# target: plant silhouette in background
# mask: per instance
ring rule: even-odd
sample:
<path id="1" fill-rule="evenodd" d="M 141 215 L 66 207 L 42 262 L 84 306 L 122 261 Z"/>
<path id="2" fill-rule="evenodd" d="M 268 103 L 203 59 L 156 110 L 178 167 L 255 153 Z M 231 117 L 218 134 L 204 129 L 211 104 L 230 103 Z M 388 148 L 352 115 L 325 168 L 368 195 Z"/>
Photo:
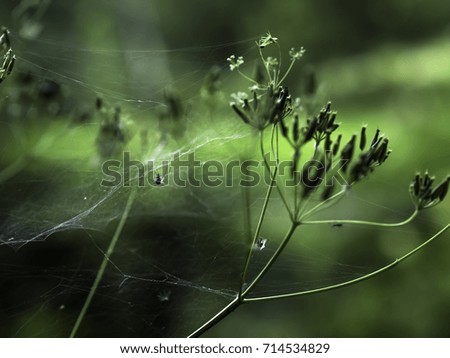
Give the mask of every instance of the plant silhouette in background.
<path id="1" fill-rule="evenodd" d="M 5 79 L 11 74 L 13 70 L 16 57 L 11 47 L 7 28 L 2 27 L 0 38 L 0 52 L 3 56 L 2 64 L 0 70 L 0 84 Z"/>

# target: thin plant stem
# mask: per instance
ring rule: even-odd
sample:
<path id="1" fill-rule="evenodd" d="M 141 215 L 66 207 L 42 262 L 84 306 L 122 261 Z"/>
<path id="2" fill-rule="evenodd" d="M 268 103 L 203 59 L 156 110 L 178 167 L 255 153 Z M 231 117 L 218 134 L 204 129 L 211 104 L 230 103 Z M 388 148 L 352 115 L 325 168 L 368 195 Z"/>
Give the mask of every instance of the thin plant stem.
<path id="1" fill-rule="evenodd" d="M 329 286 L 311 290 L 305 291 L 286 294 L 249 298 L 244 298 L 244 303 L 259 301 L 264 301 L 308 295 L 329 291 L 340 288 L 355 284 L 373 277 L 378 275 L 392 268 L 408 258 L 428 245 L 437 238 L 450 228 L 450 224 L 447 224 L 446 226 L 433 236 L 429 239 L 423 243 L 399 258 L 387 265 L 379 269 L 358 278 L 337 284 Z"/>
<path id="2" fill-rule="evenodd" d="M 270 83 L 272 82 L 272 78 L 269 70 L 265 59 L 264 58 L 261 47 L 259 47 L 259 53 L 264 65 L 266 72 L 268 76 L 269 82 Z"/>
<path id="3" fill-rule="evenodd" d="M 278 170 L 279 164 L 279 156 L 278 129 L 276 126 L 272 126 L 271 143 L 272 152 L 274 152 L 275 158 L 276 169 Z M 260 142 L 260 150 L 264 165 L 272 180 L 274 176 L 271 171 L 270 165 L 267 160 L 265 156 L 264 143 L 262 139 Z M 281 188 L 277 185 L 276 185 L 277 191 L 284 205 L 290 216 L 291 220 L 293 220 L 293 216 L 291 210 L 283 192 Z M 276 150 L 275 152 L 273 142 L 274 134 L 275 129 L 277 134 L 275 137 L 276 139 Z M 276 179 L 274 183 L 276 184 Z"/>
<path id="4" fill-rule="evenodd" d="M 242 273 L 239 294 L 239 299 L 242 294 L 242 290 L 248 270 L 252 255 L 255 244 L 259 236 L 261 228 L 263 223 L 267 208 L 273 188 L 276 182 L 277 166 L 274 170 L 273 177 L 271 174 L 271 180 L 270 184 L 267 189 L 266 194 L 258 221 L 253 238 L 251 245 L 249 248 L 247 256 Z M 263 132 L 260 132 L 260 139 L 261 149 L 263 152 Z"/>
<path id="5" fill-rule="evenodd" d="M 295 62 L 295 60 L 292 60 L 287 70 L 284 75 L 278 83 L 278 86 L 281 85 L 288 75 L 292 68 Z"/>
<path id="6" fill-rule="evenodd" d="M 245 298 L 245 297 L 257 283 L 261 280 L 264 275 L 270 268 L 276 260 L 281 253 L 291 237 L 295 230 L 298 224 L 293 224 L 287 233 L 285 237 L 280 245 L 277 250 L 265 266 L 258 275 L 246 289 L 219 312 L 217 314 L 204 324 L 188 336 L 188 338 L 194 338 L 199 337 L 214 326 L 221 321 L 231 313 L 238 307 L 249 300 Z M 249 254 L 251 256 L 251 248 Z"/>
<path id="7" fill-rule="evenodd" d="M 121 234 L 123 230 L 124 225 L 127 220 L 136 196 L 137 186 L 133 186 L 128 197 L 126 205 L 118 225 L 112 238 L 108 248 L 105 254 L 95 279 L 92 285 L 88 295 L 82 308 L 73 327 L 69 337 L 73 339 L 76 335 L 80 326 L 83 321 L 89 307 L 100 283 L 103 277 L 110 258 L 114 252 L 115 247 Z"/>
<path id="8" fill-rule="evenodd" d="M 245 300 L 245 297 L 259 282 L 272 266 L 284 249 L 298 226 L 299 223 L 293 222 L 290 227 L 283 240 L 275 252 L 266 264 L 245 290 L 243 291 L 242 295 Z"/>
<path id="9" fill-rule="evenodd" d="M 278 66 L 276 76 L 274 80 L 275 83 L 277 83 L 278 79 L 279 79 L 282 65 L 282 63 L 281 48 L 278 42 L 276 42 L 276 44 L 278 48 Z"/>
<path id="10" fill-rule="evenodd" d="M 238 69 L 237 70 L 237 71 L 242 77 L 251 82 L 257 85 L 258 85 L 258 82 L 257 82 L 248 76 L 246 75 Z"/>
<path id="11" fill-rule="evenodd" d="M 275 135 L 274 137 L 274 131 L 272 131 L 271 142 L 271 146 L 273 154 L 274 152 L 276 167 L 279 168 L 279 133 L 278 126 L 274 125 L 273 129 L 275 129 Z M 290 208 L 282 188 L 278 184 L 276 187 L 279 195 L 283 203 L 290 215 L 292 221 L 292 217 Z M 270 175 L 270 166 L 266 162 L 265 160 L 266 167 Z M 274 140 L 275 137 L 275 146 L 274 143 L 273 145 Z M 263 152 L 262 155 L 264 155 Z"/>
<path id="12" fill-rule="evenodd" d="M 418 214 L 419 211 L 416 209 L 411 216 L 403 221 L 395 223 L 388 223 L 376 222 L 361 220 L 327 220 L 305 221 L 300 221 L 301 224 L 340 224 L 363 225 L 373 226 L 386 227 L 396 227 L 405 225 L 412 221 Z"/>
<path id="13" fill-rule="evenodd" d="M 312 195 L 309 195 L 305 200 L 301 201 L 299 201 L 296 211 L 294 215 L 296 221 L 300 221 L 299 218 L 301 217 L 302 213 L 308 205 L 312 197 Z"/>
<path id="14" fill-rule="evenodd" d="M 240 297 L 237 297 L 232 301 L 213 317 L 208 321 L 188 336 L 187 338 L 195 338 L 199 337 L 218 323 L 232 312 L 244 302 L 238 298 Z"/>

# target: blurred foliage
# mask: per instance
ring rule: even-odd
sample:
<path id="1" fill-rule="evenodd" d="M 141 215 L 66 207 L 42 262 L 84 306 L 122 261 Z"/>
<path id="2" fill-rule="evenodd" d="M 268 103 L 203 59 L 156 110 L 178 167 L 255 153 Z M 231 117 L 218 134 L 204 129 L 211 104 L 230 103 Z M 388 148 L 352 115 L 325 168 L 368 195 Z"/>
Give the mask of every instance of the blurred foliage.
<path id="1" fill-rule="evenodd" d="M 316 74 L 320 106 L 331 99 L 348 137 L 366 123 L 373 129 L 379 126 L 389 137 L 393 151 L 389 160 L 375 176 L 354 190 L 355 197 L 331 210 L 326 217 L 345 216 L 392 222 L 407 216 L 412 208 L 407 188 L 416 171 L 427 169 L 441 179 L 450 171 L 449 101 L 450 91 L 450 1 L 364 0 L 327 1 L 323 0 L 221 2 L 201 1 L 42 1 L 3 0 L 0 4 L 0 24 L 9 28 L 17 60 L 15 72 L 0 85 L 1 152 L 0 165 L 14 173 L 1 179 L 2 218 L 29 196 L 48 199 L 49 205 L 64 195 L 63 188 L 50 188 L 54 173 L 80 172 L 98 166 L 98 152 L 95 144 L 101 121 L 95 108 L 97 93 L 119 103 L 141 131 L 128 144 L 137 150 L 162 140 L 158 129 L 175 130 L 165 122 L 172 115 L 188 123 L 176 136 L 186 133 L 187 138 L 168 144 L 174 151 L 216 126 L 229 127 L 229 132 L 244 131 L 228 106 L 228 94 L 242 87 L 242 82 L 229 76 L 226 58 L 232 54 L 258 57 L 249 50 L 260 35 L 270 30 L 288 48 L 303 46 L 307 52 L 286 83 L 292 92 L 307 92 L 303 81 L 311 71 Z M 209 332 L 207 336 L 404 337 L 446 337 L 450 336 L 449 234 L 397 268 L 374 279 L 348 288 L 309 297 L 244 305 Z M 29 243 L 15 252 L 6 245 L 0 246 L 0 336 L 68 336 L 118 221 L 123 203 L 118 201 L 114 217 L 108 218 L 105 231 L 69 230 L 51 235 L 45 242 Z M 287 250 L 301 253 L 311 247 L 335 262 L 375 269 L 423 241 L 449 221 L 450 203 L 449 199 L 439 207 L 422 213 L 416 221 L 404 229 L 382 230 L 359 228 L 302 228 Z M 120 243 L 112 262 L 130 265 L 126 252 L 139 247 L 144 257 L 171 257 L 175 249 L 186 253 L 179 267 L 171 268 L 173 275 L 198 277 L 212 268 L 204 262 L 195 262 L 196 249 L 180 233 L 197 231 L 202 255 L 213 254 L 239 232 L 240 219 L 228 222 L 159 216 L 145 219 L 136 214 L 127 225 L 125 243 Z M 176 315 L 199 325 L 224 304 L 213 300 L 197 310 L 192 304 L 198 297 L 189 290 L 183 306 L 174 308 L 174 314 L 164 308 L 151 324 L 145 320 L 145 312 L 160 309 L 146 289 L 116 297 L 118 283 L 111 274 L 79 333 L 83 336 L 138 336 L 179 334 Z M 227 201 L 227 191 L 196 190 L 195 201 L 187 195 L 171 202 L 172 193 L 154 205 L 167 206 L 185 212 L 201 212 L 204 199 L 228 213 L 241 204 L 239 198 Z M 263 284 L 289 279 L 298 283 L 306 276 L 303 266 L 287 254 Z M 225 145 L 208 147 L 200 155 L 206 158 L 218 153 L 224 159 L 238 159 L 236 152 L 255 157 L 252 138 Z M 265 237 L 277 238 L 288 224 L 275 202 L 271 210 L 273 217 L 263 228 Z M 239 281 L 239 255 L 217 259 L 217 265 L 228 269 L 226 282 Z M 127 100 L 149 98 L 158 103 L 183 98 L 183 108 L 159 107 Z M 144 246 L 149 233 L 160 240 Z M 137 203 L 136 213 L 148 204 L 143 200 Z M 124 303 L 141 307 L 137 314 Z M 73 177 L 65 182 L 67 188 L 77 182 Z M 217 91 L 219 71 L 223 92 Z M 140 54 L 136 49 L 150 50 L 151 55 Z M 78 210 L 68 198 L 65 206 Z M 2 203 L 13 192 L 15 200 Z M 244 238 L 238 248 L 244 256 Z M 153 323 L 160 331 L 149 328 Z M 255 197 L 264 195 L 256 190 Z"/>

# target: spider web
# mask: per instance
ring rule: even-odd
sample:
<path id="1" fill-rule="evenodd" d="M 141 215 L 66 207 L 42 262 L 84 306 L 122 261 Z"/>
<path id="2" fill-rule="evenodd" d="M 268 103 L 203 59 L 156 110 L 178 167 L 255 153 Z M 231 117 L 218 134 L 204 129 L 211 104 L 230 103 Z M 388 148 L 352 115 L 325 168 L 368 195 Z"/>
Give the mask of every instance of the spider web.
<path id="1" fill-rule="evenodd" d="M 194 152 L 200 160 L 214 159 L 225 163 L 245 155 L 256 155 L 251 133 L 245 132 L 228 111 L 227 105 L 212 108 L 202 103 L 201 86 L 216 58 L 242 48 L 242 54 L 255 40 L 181 49 L 122 49 L 90 47 L 44 38 L 25 44 L 13 31 L 11 35 L 17 47 L 17 74 L 24 76 L 31 70 L 38 85 L 50 81 L 60 82 L 64 99 L 60 115 L 48 120 L 54 109 L 18 102 L 32 114 L 25 114 L 15 101 L 21 86 L 16 82 L 1 87 L 0 100 L 2 119 L 2 166 L 12 173 L 1 183 L 0 238 L 0 284 L 9 292 L 1 298 L 2 336 L 67 336 L 84 302 L 127 204 L 132 189 L 121 186 L 106 188 L 99 185 L 103 177 L 94 144 L 99 124 L 97 116 L 86 122 L 76 119 L 81 108 L 93 113 L 93 104 L 97 95 L 121 107 L 135 122 L 155 132 L 154 141 L 142 155 L 142 159 L 161 163 L 177 154 L 184 158 Z M 237 184 L 240 178 L 235 178 L 231 187 L 180 187 L 170 184 L 170 175 L 165 185 L 137 188 L 137 195 L 107 269 L 80 330 L 80 336 L 187 336 L 237 295 L 243 260 L 249 247 L 245 228 L 242 190 Z M 336 246 L 348 236 L 348 228 L 307 229 L 295 237 L 287 252 L 257 289 L 255 296 L 312 289 L 358 277 L 376 268 L 385 257 L 374 257 L 372 264 L 339 254 Z M 163 88 L 174 86 L 193 109 L 187 116 L 188 127 L 183 141 L 170 140 L 162 146 L 158 139 L 156 114 L 163 106 Z M 266 243 L 264 250 L 255 250 L 250 275 L 257 273 L 277 247 L 283 228 L 289 224 L 280 200 L 276 198 L 269 205 L 267 222 L 261 231 Z M 336 211 L 348 212 L 349 208 L 364 201 L 368 212 L 378 209 L 375 202 L 355 192 Z M 250 193 L 251 222 L 254 227 L 264 196 L 264 188 L 253 188 Z M 385 208 L 394 218 L 407 216 L 405 212 Z M 150 176 L 162 169 L 162 164 L 157 164 Z M 402 234 L 401 230 L 388 229 L 388 233 Z M 418 232 L 405 229 L 404 237 Z M 369 242 L 369 237 L 358 245 L 363 246 Z"/>

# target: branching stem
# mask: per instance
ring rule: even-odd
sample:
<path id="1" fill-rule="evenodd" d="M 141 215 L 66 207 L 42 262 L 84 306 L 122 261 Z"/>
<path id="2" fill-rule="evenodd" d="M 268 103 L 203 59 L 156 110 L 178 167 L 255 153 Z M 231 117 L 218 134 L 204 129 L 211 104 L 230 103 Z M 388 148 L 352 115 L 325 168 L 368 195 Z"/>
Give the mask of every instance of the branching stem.
<path id="1" fill-rule="evenodd" d="M 275 252 L 263 268 L 244 291 L 243 291 L 242 295 L 245 301 L 245 296 L 258 284 L 263 277 L 269 270 L 282 252 L 297 228 L 299 224 L 294 222 L 291 225 L 283 240 Z"/>
<path id="2" fill-rule="evenodd" d="M 450 224 L 447 224 L 446 226 L 433 236 L 429 239 L 423 243 L 399 258 L 387 265 L 379 269 L 358 278 L 337 284 L 329 286 L 311 290 L 293 293 L 276 295 L 259 297 L 249 298 L 244 299 L 244 303 L 259 301 L 263 301 L 308 295 L 329 291 L 340 288 L 355 284 L 373 277 L 378 275 L 392 268 L 398 264 L 405 260 L 428 245 L 438 237 L 442 235 L 444 232 L 450 228 Z"/>

